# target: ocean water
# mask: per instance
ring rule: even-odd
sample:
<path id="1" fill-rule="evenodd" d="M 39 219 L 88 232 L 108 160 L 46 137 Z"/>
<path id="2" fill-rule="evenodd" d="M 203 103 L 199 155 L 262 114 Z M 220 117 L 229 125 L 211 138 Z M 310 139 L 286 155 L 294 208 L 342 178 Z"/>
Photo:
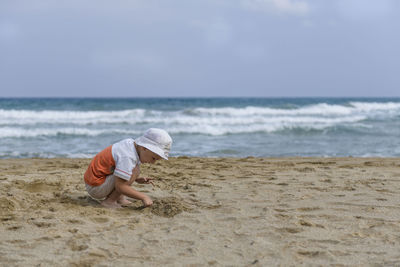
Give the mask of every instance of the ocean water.
<path id="1" fill-rule="evenodd" d="M 335 157 L 340 156 L 369 157 L 400 157 L 400 98 L 123 98 L 96 99 L 80 98 L 32 98 L 10 99 L 2 98 L 0 102 L 0 158 L 16 158 L 39 157 L 43 158 L 62 157 L 91 157 L 107 146 L 124 138 L 140 136 L 147 128 L 154 127 L 166 129 L 174 140 L 170 156 L 235 157 L 245 157 L 249 156 L 262 157 L 309 156 Z"/>

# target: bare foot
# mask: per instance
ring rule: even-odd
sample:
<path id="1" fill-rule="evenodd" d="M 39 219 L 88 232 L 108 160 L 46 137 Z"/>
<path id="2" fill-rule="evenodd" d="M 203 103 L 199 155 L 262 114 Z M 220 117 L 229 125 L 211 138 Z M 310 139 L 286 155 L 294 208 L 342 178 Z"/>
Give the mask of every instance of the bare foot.
<path id="1" fill-rule="evenodd" d="M 121 208 L 121 205 L 116 202 L 112 201 L 108 201 L 107 199 L 103 201 L 102 200 L 101 205 L 105 207 L 114 209 L 117 208 Z"/>
<path id="2" fill-rule="evenodd" d="M 122 205 L 128 205 L 132 203 L 131 201 L 127 200 L 125 196 L 121 195 L 119 199 L 118 198 L 117 202 Z"/>

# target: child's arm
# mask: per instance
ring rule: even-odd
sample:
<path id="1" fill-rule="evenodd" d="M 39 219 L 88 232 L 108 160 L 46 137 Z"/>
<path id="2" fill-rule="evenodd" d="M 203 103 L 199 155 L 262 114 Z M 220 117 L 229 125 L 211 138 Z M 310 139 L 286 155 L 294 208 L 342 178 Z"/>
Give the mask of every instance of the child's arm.
<path id="1" fill-rule="evenodd" d="M 153 178 L 143 177 L 137 177 L 135 181 L 140 184 L 152 184 L 154 186 L 153 180 L 154 180 Z"/>
<path id="2" fill-rule="evenodd" d="M 150 206 L 154 203 L 153 202 L 150 197 L 132 188 L 130 185 L 133 181 L 132 182 L 133 176 L 130 181 L 122 179 L 116 176 L 115 183 L 115 188 L 119 193 L 124 195 L 135 199 L 142 200 L 142 201 L 145 207 Z"/>

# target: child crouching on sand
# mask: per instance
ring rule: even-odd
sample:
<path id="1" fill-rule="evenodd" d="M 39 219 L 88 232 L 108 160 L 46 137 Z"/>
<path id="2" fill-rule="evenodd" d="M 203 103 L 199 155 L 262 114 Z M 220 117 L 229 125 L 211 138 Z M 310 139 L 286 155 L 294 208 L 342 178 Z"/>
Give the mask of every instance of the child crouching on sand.
<path id="1" fill-rule="evenodd" d="M 145 207 L 153 205 L 153 201 L 147 195 L 132 188 L 131 184 L 135 181 L 142 184 L 152 184 L 152 178 L 147 178 L 139 177 L 140 173 L 140 163 L 153 163 L 162 158 L 168 160 L 168 155 L 172 144 L 172 140 L 168 133 L 164 130 L 155 128 L 150 128 L 141 137 L 135 139 L 128 138 L 114 144 L 106 148 L 94 157 L 88 167 L 84 175 L 84 179 L 87 192 L 93 199 L 100 200 L 103 206 L 111 208 L 118 208 L 131 202 L 126 199 L 125 196 L 136 199 L 141 200 Z"/>

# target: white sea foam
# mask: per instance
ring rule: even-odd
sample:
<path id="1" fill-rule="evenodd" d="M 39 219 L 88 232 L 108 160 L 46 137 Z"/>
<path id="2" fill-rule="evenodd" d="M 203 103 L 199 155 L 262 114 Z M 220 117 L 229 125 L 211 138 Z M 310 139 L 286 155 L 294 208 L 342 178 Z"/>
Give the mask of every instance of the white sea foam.
<path id="1" fill-rule="evenodd" d="M 382 110 L 386 111 L 391 110 L 396 111 L 400 111 L 400 103 L 390 102 L 383 103 L 371 102 L 350 102 L 350 105 L 356 109 L 360 111 L 367 112 L 376 111 L 380 111 Z"/>
<path id="2" fill-rule="evenodd" d="M 134 136 L 139 134 L 148 127 L 156 126 L 165 128 L 172 133 L 217 135 L 260 132 L 273 132 L 291 129 L 321 130 L 337 126 L 370 127 L 363 122 L 371 118 L 388 116 L 400 116 L 400 103 L 389 102 L 382 103 L 352 102 L 347 105 L 336 105 L 323 103 L 290 109 L 248 106 L 241 108 L 226 107 L 218 108 L 195 108 L 169 111 L 136 109 L 131 109 L 116 111 L 68 111 L 46 110 L 42 111 L 22 110 L 8 110 L 0 109 L 0 138 L 13 138 L 62 135 L 81 136 L 94 136 L 114 134 L 125 134 Z"/>
<path id="3" fill-rule="evenodd" d="M 265 118 L 259 117 L 250 121 L 239 118 L 230 118 L 221 120 L 201 118 L 197 120 L 190 120 L 181 118 L 164 121 L 158 120 L 154 120 L 160 123 L 164 123 L 165 128 L 172 134 L 195 134 L 218 135 L 246 133 L 260 132 L 264 132 L 268 133 L 278 131 L 299 128 L 307 130 L 315 129 L 320 130 L 336 125 L 343 125 L 363 120 L 363 117 L 327 118 L 299 117 L 285 117 Z M 95 136 L 116 134 L 119 135 L 129 135 L 133 137 L 140 135 L 145 130 L 138 127 L 123 127 L 94 128 L 94 129 L 83 126 L 69 127 L 54 127 L 50 128 L 46 127 L 26 128 L 20 126 L 12 127 L 14 126 L 2 127 L 0 133 L 0 138 L 20 138 L 24 137 L 55 136 L 65 135 L 72 136 Z M 148 125 L 154 125 L 152 122 Z"/>
<path id="4" fill-rule="evenodd" d="M 197 108 L 192 111 L 192 113 L 200 115 L 205 114 L 213 115 L 238 116 L 270 115 L 271 116 L 282 115 L 299 116 L 297 115 L 332 116 L 339 116 L 355 114 L 368 114 L 373 115 L 373 112 L 385 110 L 391 110 L 396 112 L 400 112 L 400 103 L 395 103 L 391 102 L 385 103 L 352 102 L 351 102 L 349 106 L 339 105 L 335 105 L 323 103 L 301 107 L 302 108 L 285 109 L 256 107 L 232 108 L 229 107 L 225 108 Z"/>
<path id="5" fill-rule="evenodd" d="M 324 103 L 320 103 L 322 104 L 313 105 L 295 109 L 286 109 L 270 108 L 256 107 L 232 108 L 229 107 L 225 108 L 195 108 L 192 113 L 200 115 L 206 114 L 216 116 L 214 115 L 237 116 L 245 116 L 264 115 L 268 115 L 272 116 L 277 115 L 290 115 L 294 116 L 299 115 L 315 115 L 322 116 L 343 115 L 352 114 L 352 108 L 338 105 L 329 105 Z"/>
<path id="6" fill-rule="evenodd" d="M 135 130 L 115 129 L 100 129 L 78 128 L 46 128 L 28 129 L 17 127 L 3 127 L 0 132 L 0 138 L 10 138 L 10 137 L 14 138 L 31 137 L 48 136 L 48 137 L 61 135 L 84 136 L 97 136 L 105 134 L 124 134 L 137 135 L 141 132 Z"/>
<path id="7" fill-rule="evenodd" d="M 334 105 L 323 103 L 291 109 L 260 107 L 255 107 L 251 106 L 240 108 L 225 107 L 221 108 L 197 108 L 174 111 L 146 110 L 142 109 L 132 109 L 116 111 L 66 111 L 46 110 L 42 111 L 22 110 L 8 110 L 0 109 L 0 124 L 4 125 L 8 123 L 18 124 L 53 123 L 57 123 L 61 124 L 72 123 L 79 125 L 101 123 L 124 123 L 131 124 L 151 122 L 152 123 L 171 119 L 172 123 L 177 122 L 181 122 L 198 119 L 215 120 L 220 120 L 228 118 L 234 119 L 239 117 L 246 118 L 267 118 L 280 116 L 291 117 L 304 116 L 323 117 L 334 117 L 351 116 L 355 115 L 368 117 L 373 116 L 375 112 L 388 111 L 395 113 L 400 114 L 400 103 L 389 102 L 385 103 L 350 102 L 349 106 L 339 105 Z"/>
<path id="8" fill-rule="evenodd" d="M 65 124 L 70 123 L 79 124 L 77 125 L 100 123 L 115 123 L 134 122 L 138 122 L 138 118 L 143 118 L 146 112 L 144 109 L 140 109 L 116 111 L 60 111 L 46 110 L 42 111 L 22 110 L 8 110 L 0 109 L 0 124 L 8 124 L 30 125 L 40 123 Z"/>

